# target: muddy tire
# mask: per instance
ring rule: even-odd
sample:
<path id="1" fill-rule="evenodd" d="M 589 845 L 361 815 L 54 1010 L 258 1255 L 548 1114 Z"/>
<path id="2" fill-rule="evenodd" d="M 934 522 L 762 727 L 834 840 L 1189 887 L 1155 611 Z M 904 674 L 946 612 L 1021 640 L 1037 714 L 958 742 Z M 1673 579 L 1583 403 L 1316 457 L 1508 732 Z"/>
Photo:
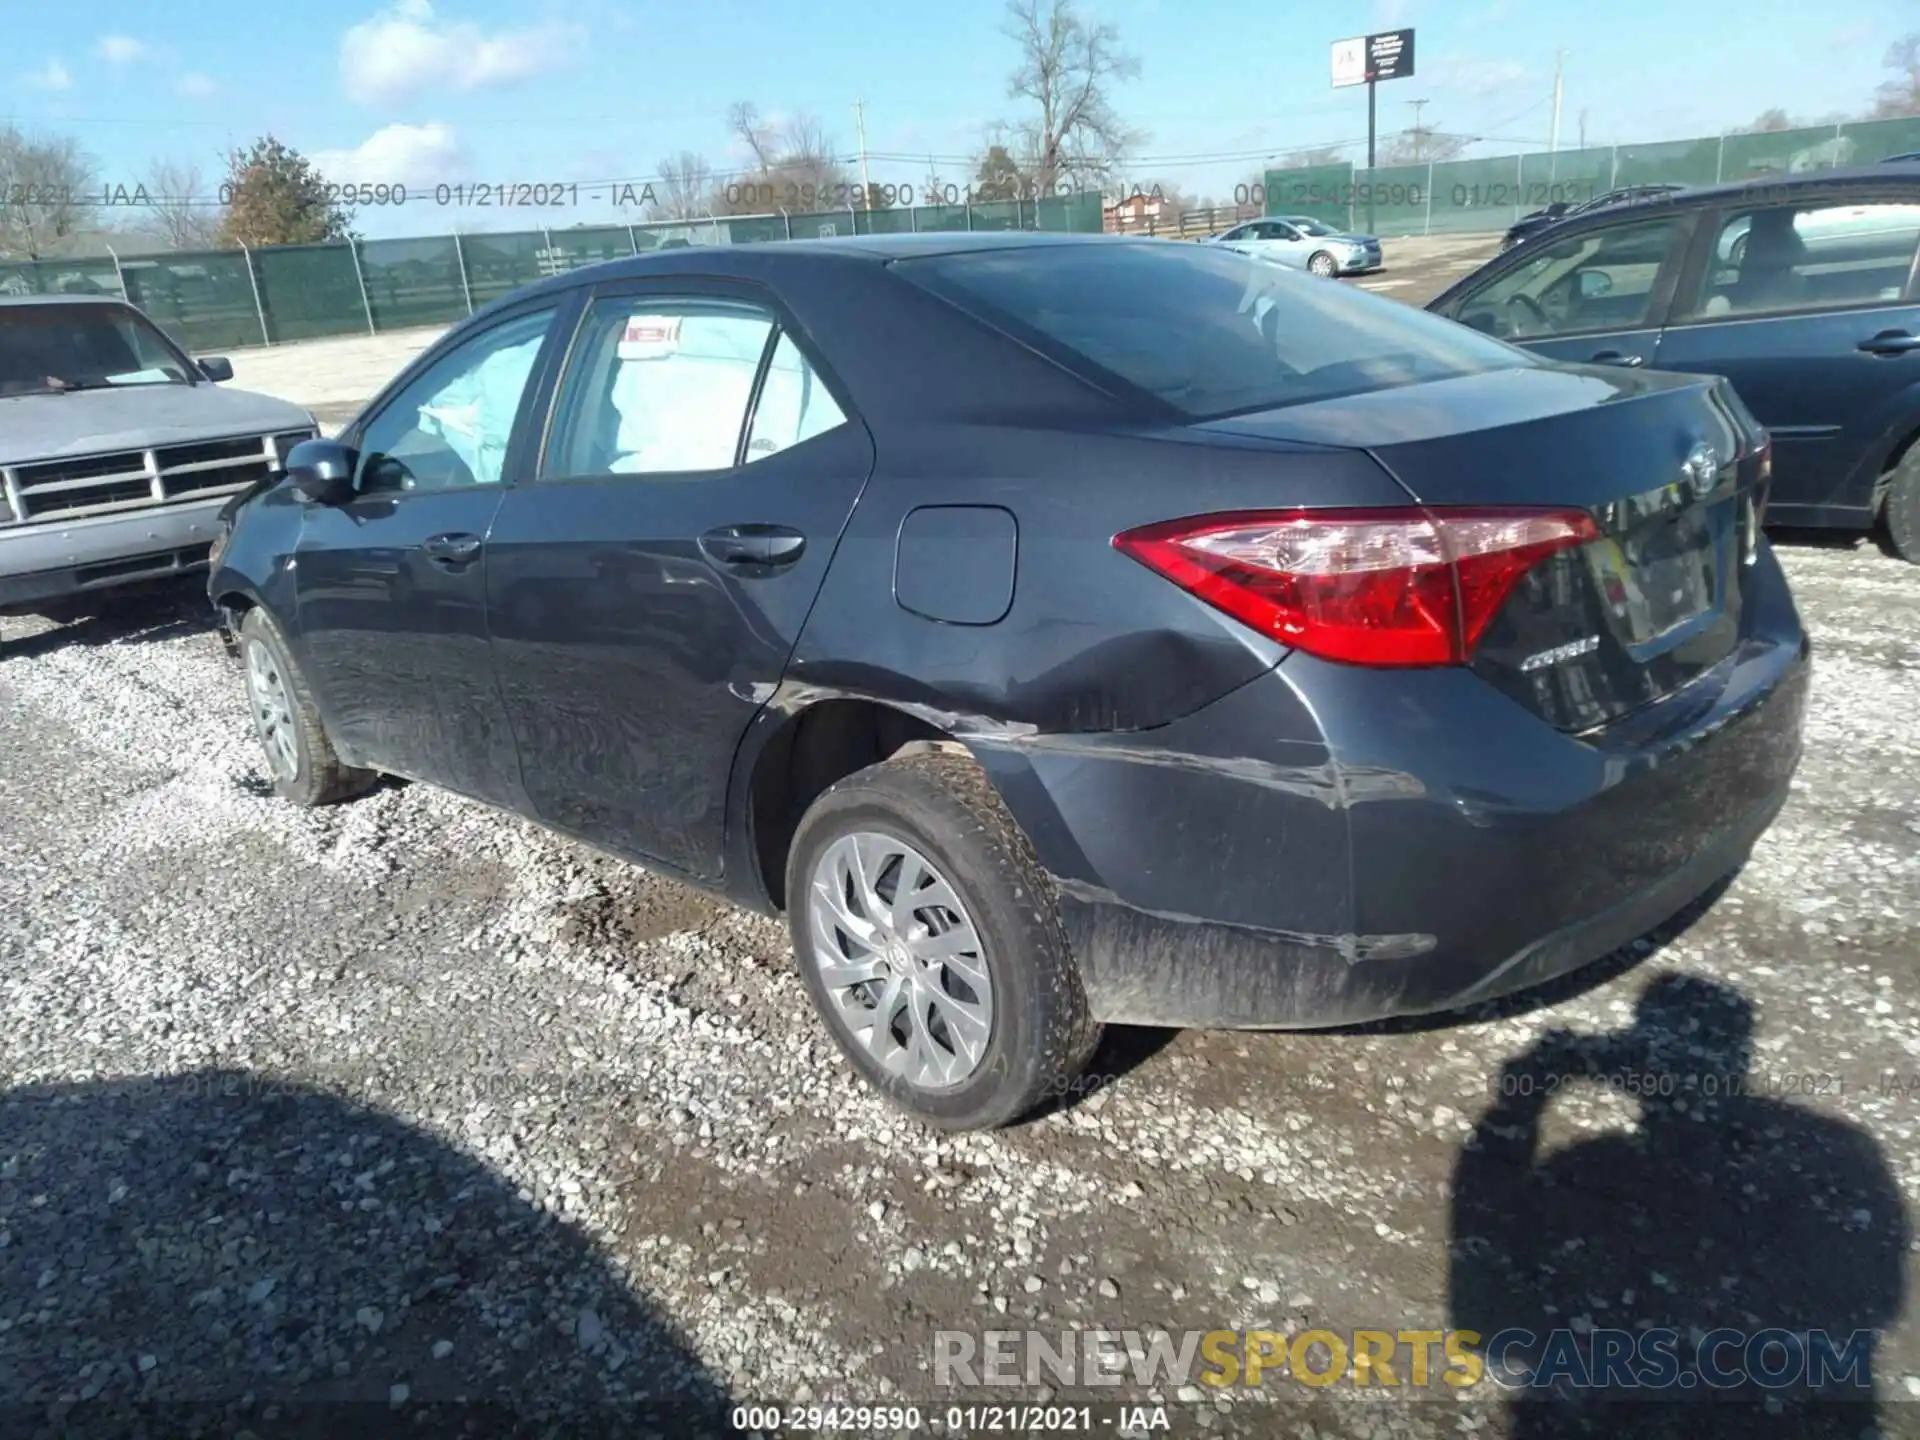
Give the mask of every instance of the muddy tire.
<path id="1" fill-rule="evenodd" d="M 1884 499 L 1880 516 L 1888 549 L 1894 555 L 1910 563 L 1920 564 L 1920 441 L 1911 446 L 1893 473 Z"/>
<path id="2" fill-rule="evenodd" d="M 338 802 L 365 792 L 378 778 L 375 772 L 348 766 L 339 759 L 326 734 L 310 691 L 277 625 L 262 608 L 249 609 L 238 629 L 242 663 L 245 668 L 249 713 L 275 793 L 295 804 L 309 807 Z"/>
<path id="3" fill-rule="evenodd" d="M 1068 1089 L 1100 1038 L 1057 912 L 1053 888 L 1025 836 L 979 767 L 967 756 L 924 752 L 866 767 L 824 791 L 802 817 L 790 853 L 785 892 L 795 955 L 815 1007 L 858 1072 L 895 1103 L 942 1130 L 972 1130 L 1003 1126 Z"/>

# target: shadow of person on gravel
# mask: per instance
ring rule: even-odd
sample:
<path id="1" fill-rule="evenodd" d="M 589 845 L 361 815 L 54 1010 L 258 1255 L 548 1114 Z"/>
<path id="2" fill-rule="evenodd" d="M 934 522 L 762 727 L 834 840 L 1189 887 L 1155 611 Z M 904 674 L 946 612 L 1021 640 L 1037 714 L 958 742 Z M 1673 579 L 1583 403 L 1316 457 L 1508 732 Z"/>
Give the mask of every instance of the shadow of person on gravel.
<path id="1" fill-rule="evenodd" d="M 377 1434 L 718 1435 L 726 1432 L 727 1396 L 662 1317 L 636 1295 L 584 1232 L 519 1198 L 510 1182 L 448 1144 L 394 1118 L 324 1093 L 242 1072 L 210 1071 L 176 1077 L 15 1089 L 0 1095 L 0 1431 L 10 1436 L 152 1433 L 322 1437 Z"/>
<path id="2" fill-rule="evenodd" d="M 1898 1188 L 1876 1144 L 1864 1130 L 1797 1104 L 1841 1099 L 1821 1077 L 1752 1070 L 1753 1007 L 1739 991 L 1704 978 L 1668 972 L 1648 982 L 1630 1029 L 1591 1036 L 1556 1030 L 1506 1065 L 1454 1171 L 1449 1323 L 1478 1333 L 1489 1376 L 1475 1390 L 1509 1405 L 1509 1434 L 1521 1440 L 1552 1436 L 1843 1436 L 1853 1440 L 1874 1427 L 1874 1331 L 1901 1315 L 1909 1225 Z M 1571 1131 L 1551 1114 L 1604 1091 L 1638 1112 L 1636 1128 L 1554 1144 Z"/>

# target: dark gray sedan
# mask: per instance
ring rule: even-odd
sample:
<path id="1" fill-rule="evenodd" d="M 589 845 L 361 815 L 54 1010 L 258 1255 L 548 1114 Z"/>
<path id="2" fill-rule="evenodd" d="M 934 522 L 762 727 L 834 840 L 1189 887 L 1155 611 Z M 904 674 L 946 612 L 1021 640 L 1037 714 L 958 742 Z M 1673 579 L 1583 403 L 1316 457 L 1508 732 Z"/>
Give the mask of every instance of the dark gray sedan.
<path id="1" fill-rule="evenodd" d="M 386 772 L 445 786 L 789 920 L 798 968 L 823 1022 L 860 1074 L 935 1125 L 998 1125 L 1073 1084 L 1103 1023 L 1308 1028 L 1445 1008 L 1523 987 L 1614 950 L 1696 898 L 1739 862 L 1781 805 L 1798 758 L 1808 652 L 1789 588 L 1757 526 L 1765 438 L 1722 380 L 1553 364 L 1457 324 L 1214 247 L 1116 237 L 946 234 L 677 250 L 567 273 L 498 302 L 448 334 L 335 439 L 299 446 L 287 477 L 239 503 L 211 580 L 276 790 L 302 805 L 350 798 Z"/>

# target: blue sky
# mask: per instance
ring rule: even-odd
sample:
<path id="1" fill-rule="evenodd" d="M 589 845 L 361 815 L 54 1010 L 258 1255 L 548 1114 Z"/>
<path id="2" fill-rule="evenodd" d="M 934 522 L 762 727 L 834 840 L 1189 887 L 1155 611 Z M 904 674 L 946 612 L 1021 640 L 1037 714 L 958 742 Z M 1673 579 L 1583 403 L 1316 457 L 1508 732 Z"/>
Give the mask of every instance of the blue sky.
<path id="1" fill-rule="evenodd" d="M 730 102 L 750 99 L 771 117 L 811 111 L 849 156 L 856 150 L 854 101 L 864 98 L 868 149 L 920 158 L 872 164 L 874 181 L 920 184 L 932 159 L 946 179 L 962 179 L 989 123 L 1017 113 L 1004 88 L 1016 55 L 997 0 L 881 5 L 761 0 L 352 0 L 327 5 L 217 0 L 162 7 L 110 0 L 11 5 L 0 78 L 14 124 L 77 135 L 109 185 L 138 181 L 156 156 L 196 162 L 214 185 L 225 149 L 269 131 L 316 159 L 333 179 L 407 183 L 406 206 L 359 212 L 362 233 L 387 235 L 617 217 L 600 195 L 576 212 L 458 212 L 437 208 L 430 192 L 439 181 L 592 182 L 649 177 L 664 155 L 700 151 L 721 171 L 741 162 L 724 122 Z M 1132 175 L 1223 197 L 1278 150 L 1365 136 L 1365 90 L 1329 88 L 1328 45 L 1340 37 L 1411 24 L 1417 32 L 1417 76 L 1379 88 L 1382 132 L 1408 124 L 1415 98 L 1438 130 L 1495 136 L 1468 153 L 1505 153 L 1547 142 L 1556 48 L 1566 50 L 1562 142 L 1607 143 L 1715 133 L 1777 104 L 1798 117 L 1859 109 L 1870 102 L 1887 45 L 1917 22 L 1910 0 L 1861 0 L 1845 5 L 1617 0 L 1603 8 L 1533 0 L 1378 0 L 1344 8 L 1259 0 L 1082 0 L 1086 12 L 1114 23 L 1142 72 L 1115 92 L 1126 118 L 1149 134 Z"/>

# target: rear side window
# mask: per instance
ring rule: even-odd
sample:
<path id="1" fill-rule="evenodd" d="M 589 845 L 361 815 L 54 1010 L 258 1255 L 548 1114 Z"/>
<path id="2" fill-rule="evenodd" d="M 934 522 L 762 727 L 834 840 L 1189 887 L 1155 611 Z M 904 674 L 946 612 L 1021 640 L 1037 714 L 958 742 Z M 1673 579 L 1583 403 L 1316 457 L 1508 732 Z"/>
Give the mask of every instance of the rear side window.
<path id="1" fill-rule="evenodd" d="M 734 464 L 756 376 L 775 329 L 774 316 L 749 305 L 612 296 L 595 301 L 583 323 L 563 385 L 544 472 L 551 476 L 696 472 L 730 469 Z"/>
<path id="2" fill-rule="evenodd" d="M 1111 389 L 1113 381 L 1143 391 L 1192 418 L 1206 418 L 1539 363 L 1516 350 L 1424 312 L 1218 247 L 1154 241 L 1045 245 L 897 261 L 894 270 Z"/>
<path id="3" fill-rule="evenodd" d="M 1920 240 L 1920 203 L 1875 203 L 1762 208 L 1724 216 L 1690 313 L 1702 318 L 1788 311 L 1832 309 L 1898 302 L 1905 296 Z"/>

